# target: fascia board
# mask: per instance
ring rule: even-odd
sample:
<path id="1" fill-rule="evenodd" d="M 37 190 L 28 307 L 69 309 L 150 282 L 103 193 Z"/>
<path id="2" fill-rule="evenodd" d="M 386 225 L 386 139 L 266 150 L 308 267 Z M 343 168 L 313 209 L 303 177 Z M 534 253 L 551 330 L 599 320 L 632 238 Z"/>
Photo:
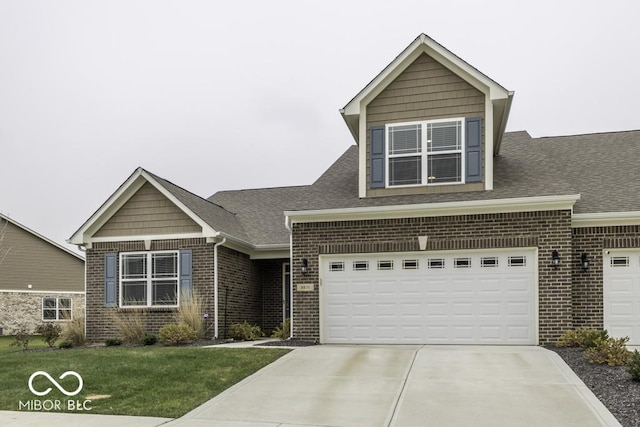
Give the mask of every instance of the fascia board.
<path id="1" fill-rule="evenodd" d="M 545 196 L 521 198 L 501 199 L 423 204 L 351 208 L 299 211 L 284 211 L 287 219 L 287 224 L 300 223 L 334 221 L 359 220 L 444 216 L 478 214 L 558 210 L 572 209 L 574 204 L 581 198 L 579 194 L 572 195 Z"/>
<path id="2" fill-rule="evenodd" d="M 89 241 L 85 236 L 92 237 L 95 232 L 134 194 L 144 183 L 142 180 L 138 180 L 143 170 L 142 168 L 138 168 L 98 209 L 67 241 L 69 244 L 82 245 Z"/>
<path id="3" fill-rule="evenodd" d="M 574 214 L 572 217 L 572 228 L 597 227 L 615 226 L 634 225 L 640 225 L 640 211 L 629 211 L 625 212 L 608 212 L 596 213 Z"/>
<path id="4" fill-rule="evenodd" d="M 210 237 L 215 236 L 219 233 L 209 225 L 201 218 L 179 200 L 170 192 L 166 188 L 156 181 L 153 177 L 143 170 L 141 175 L 159 191 L 202 228 L 202 237 Z"/>

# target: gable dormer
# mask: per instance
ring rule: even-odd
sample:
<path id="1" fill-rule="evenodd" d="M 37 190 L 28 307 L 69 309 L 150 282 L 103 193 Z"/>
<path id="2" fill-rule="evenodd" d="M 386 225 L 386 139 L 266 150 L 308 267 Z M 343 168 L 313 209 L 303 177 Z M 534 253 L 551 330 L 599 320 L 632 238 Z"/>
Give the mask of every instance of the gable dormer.
<path id="1" fill-rule="evenodd" d="M 510 109 L 513 94 L 427 36 L 423 34 L 416 39 L 340 111 L 359 147 L 359 197 L 370 197 L 394 195 L 493 190 L 493 156 L 498 153 Z"/>

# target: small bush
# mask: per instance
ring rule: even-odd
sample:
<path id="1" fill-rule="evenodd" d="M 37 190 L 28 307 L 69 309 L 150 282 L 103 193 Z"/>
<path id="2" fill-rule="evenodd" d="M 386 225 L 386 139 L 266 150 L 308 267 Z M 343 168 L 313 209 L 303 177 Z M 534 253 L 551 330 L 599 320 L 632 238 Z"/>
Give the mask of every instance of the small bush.
<path id="1" fill-rule="evenodd" d="M 13 334 L 14 341 L 10 343 L 10 346 L 15 346 L 22 347 L 23 351 L 28 351 L 28 345 L 30 340 L 31 332 L 29 328 L 24 324 L 18 324 L 15 329 L 14 336 Z"/>
<path id="2" fill-rule="evenodd" d="M 80 312 L 76 312 L 70 322 L 65 323 L 60 336 L 64 341 L 69 341 L 75 346 L 82 346 L 85 342 L 84 315 Z"/>
<path id="3" fill-rule="evenodd" d="M 261 338 L 263 334 L 259 326 L 250 324 L 246 320 L 245 322 L 232 324 L 230 328 L 230 337 L 234 339 L 239 340 L 252 341 Z"/>
<path id="4" fill-rule="evenodd" d="M 118 346 L 122 344 L 122 342 L 120 339 L 116 338 L 110 338 L 106 340 L 105 341 L 105 345 L 108 346 Z"/>
<path id="5" fill-rule="evenodd" d="M 628 371 L 634 381 L 640 381 L 640 353 L 636 349 L 631 355 L 628 364 Z"/>
<path id="6" fill-rule="evenodd" d="M 123 342 L 130 344 L 140 344 L 146 335 L 145 322 L 145 315 L 143 311 L 134 309 L 129 310 L 116 311 L 112 316 L 112 320 Z"/>
<path id="7" fill-rule="evenodd" d="M 604 339 L 600 338 L 596 339 L 593 346 L 585 350 L 585 354 L 590 363 L 606 364 L 610 366 L 621 366 L 627 364 L 631 353 L 626 349 L 626 344 L 629 340 L 629 337 L 620 338 L 618 339 L 610 337 Z"/>
<path id="8" fill-rule="evenodd" d="M 181 324 L 168 324 L 162 327 L 159 332 L 159 338 L 162 343 L 173 345 L 178 345 L 192 342 L 198 339 L 198 333 L 190 326 L 181 322 Z"/>
<path id="9" fill-rule="evenodd" d="M 36 333 L 41 335 L 42 341 L 46 343 L 49 347 L 53 347 L 55 343 L 61 335 L 62 329 L 59 324 L 53 323 L 41 323 L 36 329 Z"/>
<path id="10" fill-rule="evenodd" d="M 597 339 L 601 339 L 605 340 L 608 338 L 608 334 L 606 330 L 599 330 L 591 328 L 576 328 L 578 329 L 565 331 L 556 342 L 556 347 L 585 347 L 589 348 L 594 346 Z"/>
<path id="11" fill-rule="evenodd" d="M 607 330 L 586 329 L 581 330 L 583 345 L 586 348 L 591 348 L 597 345 L 599 340 L 605 341 L 609 338 Z"/>
<path id="12" fill-rule="evenodd" d="M 157 343 L 158 339 L 155 335 L 151 334 L 146 334 L 143 338 L 141 343 L 146 346 L 151 345 L 153 345 Z"/>
<path id="13" fill-rule="evenodd" d="M 290 329 L 291 327 L 290 318 L 286 318 L 280 325 L 281 326 L 276 327 L 271 336 L 271 337 L 276 338 L 283 340 L 290 338 Z"/>
<path id="14" fill-rule="evenodd" d="M 64 340 L 57 346 L 61 349 L 67 349 L 72 348 L 74 347 L 74 343 L 72 341 L 66 340 Z"/>

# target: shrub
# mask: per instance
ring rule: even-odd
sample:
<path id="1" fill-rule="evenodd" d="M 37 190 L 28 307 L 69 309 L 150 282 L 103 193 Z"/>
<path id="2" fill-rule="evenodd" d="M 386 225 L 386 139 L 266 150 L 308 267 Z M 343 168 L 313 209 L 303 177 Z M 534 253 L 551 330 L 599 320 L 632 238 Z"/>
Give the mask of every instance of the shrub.
<path id="1" fill-rule="evenodd" d="M 116 338 L 110 338 L 106 340 L 105 341 L 105 345 L 108 346 L 118 346 L 122 344 L 122 342 L 120 339 Z"/>
<path id="2" fill-rule="evenodd" d="M 131 310 L 124 310 L 115 312 L 112 316 L 112 320 L 123 342 L 130 344 L 140 344 L 146 335 L 145 322 L 145 316 L 144 311 L 133 309 Z"/>
<path id="3" fill-rule="evenodd" d="M 231 338 L 239 340 L 252 341 L 261 338 L 263 334 L 259 326 L 251 324 L 246 321 L 245 322 L 232 324 L 230 327 L 230 334 Z"/>
<path id="4" fill-rule="evenodd" d="M 53 347 L 55 343 L 60 336 L 62 331 L 62 329 L 59 324 L 53 323 L 41 323 L 36 329 L 36 333 L 40 334 L 42 339 L 49 347 Z"/>
<path id="5" fill-rule="evenodd" d="M 620 338 L 618 339 L 610 337 L 604 339 L 600 338 L 596 339 L 593 346 L 585 350 L 585 354 L 590 363 L 606 364 L 610 366 L 621 366 L 627 364 L 631 353 L 626 349 L 626 344 L 629 340 L 629 337 Z"/>
<path id="6" fill-rule="evenodd" d="M 280 325 L 281 326 L 276 327 L 271 336 L 274 338 L 277 338 L 283 340 L 290 338 L 290 329 L 291 327 L 290 318 L 286 318 Z"/>
<path id="7" fill-rule="evenodd" d="M 73 319 L 65 324 L 62 330 L 60 337 L 65 341 L 69 341 L 75 346 L 82 346 L 85 342 L 84 315 L 79 311 L 74 313 Z M 60 347 L 63 348 L 68 348 L 66 347 Z"/>
<path id="8" fill-rule="evenodd" d="M 604 340 L 608 338 L 608 334 L 606 330 L 599 330 L 591 328 L 576 328 L 578 329 L 565 331 L 556 342 L 556 347 L 592 347 L 595 345 L 595 341 L 599 338 Z"/>
<path id="9" fill-rule="evenodd" d="M 176 317 L 177 324 L 186 324 L 192 327 L 196 332 L 198 336 L 197 339 L 201 339 L 205 334 L 205 313 L 204 300 L 194 293 L 187 291 L 181 294 L 180 301 L 180 305 Z"/>
<path id="10" fill-rule="evenodd" d="M 198 339 L 198 333 L 189 325 L 182 323 L 180 324 L 167 324 L 160 329 L 159 334 L 160 341 L 165 344 L 176 345 L 192 342 Z"/>
<path id="11" fill-rule="evenodd" d="M 146 334 L 143 338 L 141 342 L 144 346 L 153 345 L 157 343 L 158 339 L 155 335 L 151 334 Z"/>
<path id="12" fill-rule="evenodd" d="M 636 349 L 631 355 L 628 364 L 628 371 L 634 381 L 640 381 L 640 353 Z"/>
<path id="13" fill-rule="evenodd" d="M 61 349 L 68 349 L 74 347 L 74 343 L 71 341 L 67 340 L 63 340 L 58 346 Z"/>
<path id="14" fill-rule="evenodd" d="M 20 323 L 16 325 L 14 335 L 13 334 L 14 341 L 10 343 L 10 346 L 17 346 L 22 347 L 23 351 L 28 350 L 28 345 L 30 340 L 31 332 L 28 326 L 24 323 Z"/>

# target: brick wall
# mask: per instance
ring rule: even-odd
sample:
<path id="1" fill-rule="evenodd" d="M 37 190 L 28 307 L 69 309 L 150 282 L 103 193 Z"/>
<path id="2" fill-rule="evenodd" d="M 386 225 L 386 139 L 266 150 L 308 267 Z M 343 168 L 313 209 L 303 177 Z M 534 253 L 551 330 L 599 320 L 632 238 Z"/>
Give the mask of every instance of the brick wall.
<path id="1" fill-rule="evenodd" d="M 229 325 L 246 320 L 259 325 L 265 332 L 270 333 L 282 320 L 282 263 L 287 260 L 273 260 L 253 261 L 245 254 L 226 247 L 219 247 L 218 252 L 219 274 L 219 337 L 227 337 Z M 97 243 L 86 253 L 87 277 L 87 336 L 89 341 L 97 342 L 120 336 L 113 322 L 113 316 L 136 312 L 143 316 L 148 333 L 157 334 L 161 327 L 176 320 L 177 309 L 157 307 L 149 308 L 112 308 L 104 307 L 104 254 L 111 252 L 121 252 L 144 251 L 144 241 L 132 241 L 131 242 Z M 209 313 L 208 338 L 214 333 L 214 245 L 206 243 L 205 239 L 180 239 L 176 240 L 152 241 L 151 251 L 189 249 L 193 251 L 193 292 L 205 301 L 205 312 Z"/>
<path id="2" fill-rule="evenodd" d="M 88 249 L 86 255 L 86 279 L 87 283 L 86 302 L 86 329 L 87 339 L 92 342 L 99 342 L 109 338 L 114 338 L 120 336 L 112 320 L 114 315 L 136 311 L 144 317 L 147 333 L 157 334 L 162 325 L 175 322 L 176 308 L 146 308 L 130 309 L 110 308 L 104 306 L 104 254 L 111 252 L 121 252 L 144 251 L 144 241 L 132 241 L 130 242 L 121 242 L 95 243 L 92 249 Z M 213 244 L 207 244 L 204 239 L 178 239 L 172 240 L 152 241 L 151 251 L 164 250 L 176 250 L 189 249 L 193 251 L 193 293 L 205 300 L 205 309 L 208 313 L 213 314 L 213 287 L 214 269 Z M 116 292 L 119 299 L 119 287 Z"/>
<path id="3" fill-rule="evenodd" d="M 603 320 L 603 253 L 604 249 L 629 248 L 640 248 L 640 225 L 630 226 L 592 227 L 576 228 L 572 230 L 572 269 L 574 326 L 579 327 L 591 327 L 600 329 L 604 327 Z M 589 267 L 585 272 L 581 269 L 580 262 L 582 253 L 586 253 L 589 260 Z"/>
<path id="4" fill-rule="evenodd" d="M 538 287 L 539 301 L 539 339 L 541 343 L 553 341 L 565 330 L 572 328 L 571 255 L 571 211 L 554 211 L 493 214 L 465 215 L 440 217 L 311 223 L 297 223 L 293 225 L 293 256 L 292 267 L 293 283 L 314 283 L 315 292 L 294 292 L 293 321 L 295 338 L 309 340 L 319 340 L 319 300 L 318 289 L 319 255 L 326 253 L 362 253 L 419 251 L 417 236 L 424 235 L 429 237 L 427 250 L 452 250 L 521 247 L 537 247 L 539 258 Z M 551 267 L 551 254 L 554 249 L 559 251 L 561 262 L 558 268 Z M 308 273 L 303 277 L 300 272 L 303 258 L 308 260 Z"/>

